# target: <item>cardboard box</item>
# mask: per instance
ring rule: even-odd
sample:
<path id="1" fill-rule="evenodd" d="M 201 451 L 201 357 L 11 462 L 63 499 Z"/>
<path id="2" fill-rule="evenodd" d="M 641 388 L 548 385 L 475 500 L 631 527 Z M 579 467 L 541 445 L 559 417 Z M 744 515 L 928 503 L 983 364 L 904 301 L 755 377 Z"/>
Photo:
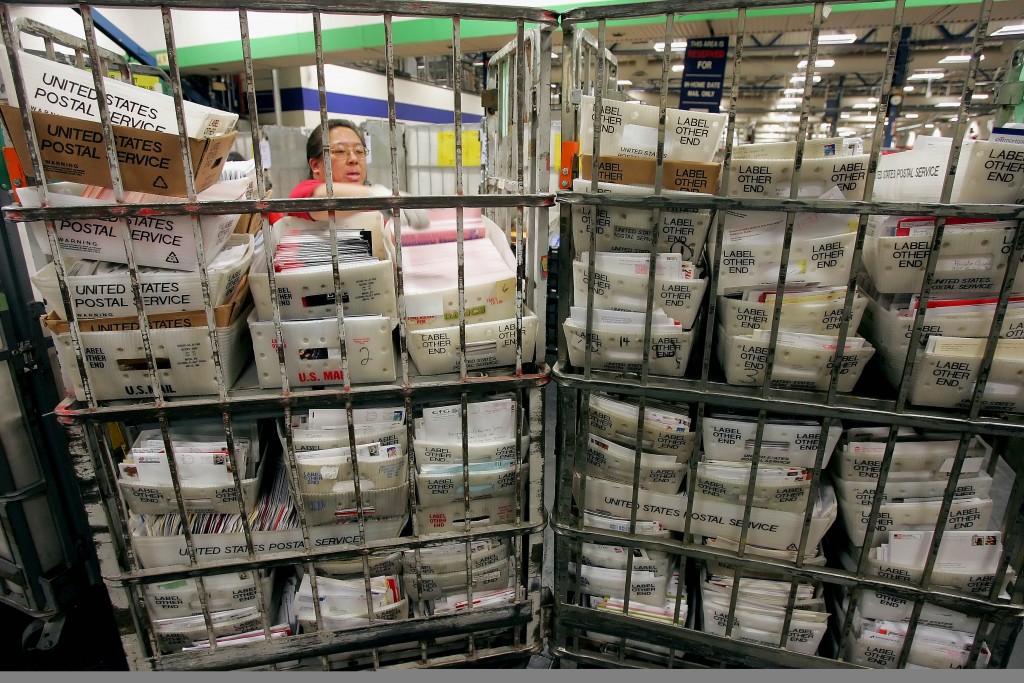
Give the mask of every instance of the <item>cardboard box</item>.
<path id="1" fill-rule="evenodd" d="M 136 308 L 128 272 L 72 276 L 66 279 L 76 318 L 80 320 L 95 318 L 136 317 Z M 155 272 L 139 272 L 139 280 L 145 310 L 152 314 L 193 311 L 204 306 L 200 273 L 183 273 L 178 271 L 163 270 Z M 208 270 L 208 278 L 211 300 L 215 307 L 227 302 L 236 290 L 250 265 L 253 249 L 253 238 L 249 235 L 232 235 L 225 247 L 240 247 L 236 255 Z M 64 319 L 68 317 L 62 299 L 55 267 L 51 262 L 31 277 L 32 283 L 44 297 L 47 312 L 55 312 Z"/>
<path id="2" fill-rule="evenodd" d="M 47 181 L 64 180 L 109 187 L 113 184 L 104 146 L 102 124 L 34 111 L 33 120 L 40 147 L 40 158 Z M 124 190 L 179 197 L 186 196 L 186 173 L 178 135 L 113 125 L 113 131 Z M 189 139 L 196 193 L 205 190 L 220 179 L 221 170 L 237 133 L 232 132 L 206 139 Z M 20 109 L 0 104 L 0 115 L 25 170 L 33 173 Z"/>
<path id="3" fill-rule="evenodd" d="M 95 400 L 141 399 L 146 401 L 153 395 L 137 317 L 85 320 L 80 322 L 80 339 L 91 389 Z M 218 390 L 206 313 L 194 312 L 148 315 L 152 347 L 158 367 L 157 374 L 165 397 L 217 394 Z M 243 281 L 232 300 L 215 311 L 224 380 L 230 386 L 235 382 L 248 361 L 249 345 L 244 338 L 246 317 L 243 304 L 248 300 L 247 282 Z M 77 400 L 86 401 L 84 388 L 71 338 L 69 323 L 51 313 L 41 319 L 52 334 L 65 386 L 71 388 Z"/>
<path id="4" fill-rule="evenodd" d="M 713 195 L 717 190 L 722 166 L 717 163 L 663 161 L 663 189 L 695 192 Z M 652 159 L 629 158 L 613 156 L 601 156 L 598 174 L 598 181 L 629 185 L 645 185 L 653 187 L 655 180 L 656 160 Z M 580 156 L 580 176 L 585 180 L 591 180 L 592 155 L 584 154 Z"/>

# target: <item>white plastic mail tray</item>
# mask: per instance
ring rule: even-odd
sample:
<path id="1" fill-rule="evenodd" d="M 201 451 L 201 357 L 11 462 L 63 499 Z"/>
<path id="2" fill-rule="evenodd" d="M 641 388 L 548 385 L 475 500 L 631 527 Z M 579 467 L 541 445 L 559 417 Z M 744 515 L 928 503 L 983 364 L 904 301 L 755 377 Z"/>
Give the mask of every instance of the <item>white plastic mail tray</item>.
<path id="1" fill-rule="evenodd" d="M 941 498 L 944 494 L 948 480 L 938 479 L 927 481 L 903 481 L 898 480 L 887 480 L 885 488 L 881 494 L 883 503 L 899 501 L 906 499 Z M 865 506 L 871 506 L 876 493 L 877 479 L 859 480 L 850 480 L 834 477 L 833 484 L 837 493 L 844 501 Z M 954 496 L 988 498 L 992 483 L 992 477 L 983 471 L 972 476 L 964 475 L 959 478 Z"/>
<path id="2" fill-rule="evenodd" d="M 964 409 L 969 407 L 987 340 L 956 337 L 931 337 L 925 349 L 919 353 L 911 378 L 910 401 L 917 405 Z M 1024 374 L 1024 339 L 1000 339 L 997 343 L 990 373 L 981 402 L 983 410 L 1015 413 L 1024 412 L 1024 386 L 1021 379 Z"/>
<path id="3" fill-rule="evenodd" d="M 631 275 L 611 273 L 595 267 L 593 305 L 597 309 L 644 312 L 647 308 L 648 277 L 646 273 Z M 707 284 L 707 278 L 679 279 L 669 279 L 655 275 L 654 305 L 687 330 L 692 328 L 702 303 Z M 587 306 L 589 280 L 587 254 L 581 254 L 573 264 L 574 305 L 580 307 Z"/>
<path id="4" fill-rule="evenodd" d="M 773 388 L 828 390 L 836 351 L 820 348 L 807 348 L 779 338 L 777 343 L 771 383 Z M 719 359 L 729 384 L 744 386 L 764 386 L 769 350 L 767 341 L 760 341 L 749 335 L 729 335 L 719 326 L 717 350 Z M 875 350 L 864 341 L 863 348 L 844 352 L 836 389 L 841 392 L 851 392 Z"/>
<path id="5" fill-rule="evenodd" d="M 798 424 L 776 423 L 769 420 L 763 426 L 759 463 L 763 464 L 784 466 L 813 467 L 821 436 L 821 426 L 814 424 Z M 703 447 L 707 459 L 734 462 L 752 462 L 758 421 L 732 419 L 722 416 L 707 416 L 703 422 Z M 827 434 L 822 466 L 827 466 L 842 432 L 842 424 L 832 423 Z"/>
<path id="6" fill-rule="evenodd" d="M 843 300 L 805 303 L 801 302 L 787 303 L 784 295 L 780 330 L 822 335 L 837 335 L 843 319 L 844 309 Z M 757 329 L 770 330 L 773 326 L 774 302 L 768 303 L 746 301 L 736 298 L 719 296 L 717 309 L 720 321 L 727 335 L 741 335 Z M 867 304 L 867 298 L 858 290 L 853 299 L 851 322 L 848 327 L 848 335 L 856 333 Z"/>
<path id="7" fill-rule="evenodd" d="M 694 494 L 695 506 L 703 499 L 743 506 L 747 499 L 748 484 L 750 477 L 750 466 L 742 464 L 709 462 L 698 463 Z M 751 506 L 784 511 L 802 512 L 806 508 L 810 487 L 810 472 L 802 468 L 789 468 L 791 475 L 784 481 L 767 481 L 768 469 L 780 469 L 759 465 Z"/>
<path id="8" fill-rule="evenodd" d="M 946 294 L 956 296 L 975 293 L 996 293 L 1001 288 L 1007 261 L 1014 234 L 1014 228 L 978 229 L 964 230 L 955 225 L 944 228 L 942 243 L 937 259 L 931 293 L 935 298 Z M 926 265 L 933 245 L 932 235 L 904 236 L 888 236 L 866 235 L 862 261 L 877 291 L 883 293 L 916 293 L 921 290 Z M 1024 292 L 1024 283 L 1015 280 L 1014 293 Z"/>
<path id="9" fill-rule="evenodd" d="M 170 536 L 132 536 L 132 544 L 143 567 L 148 569 L 190 564 L 183 534 Z M 193 538 L 199 563 L 248 557 L 244 533 L 221 533 L 217 534 L 194 534 Z M 359 525 L 354 522 L 311 527 L 308 533 L 313 550 L 331 547 L 355 547 L 361 542 Z M 267 557 L 276 553 L 300 551 L 304 548 L 301 528 L 282 531 L 254 531 L 252 535 L 255 550 L 260 558 Z M 365 523 L 366 541 L 370 542 L 398 537 L 408 520 L 408 516 L 392 519 L 367 519 Z"/>
<path id="10" fill-rule="evenodd" d="M 877 620 L 900 621 L 909 621 L 914 607 L 914 601 L 877 590 L 861 590 L 855 607 L 864 618 Z M 980 622 L 978 618 L 927 602 L 923 604 L 918 623 L 923 626 L 942 628 L 948 630 L 975 633 Z"/>
<path id="11" fill-rule="evenodd" d="M 433 547 L 429 553 L 407 550 L 402 553 L 401 564 L 407 574 L 415 576 L 418 571 L 422 575 L 448 574 L 460 571 L 465 575 L 466 559 L 466 543 L 457 543 L 449 545 Z M 475 569 L 505 561 L 509 558 L 510 551 L 508 543 L 493 541 L 477 541 L 471 544 L 470 553 L 470 565 Z"/>
<path id="12" fill-rule="evenodd" d="M 624 332 L 611 328 L 601 328 L 594 325 L 590 345 L 593 350 L 591 361 L 591 369 L 615 372 L 640 373 L 644 336 L 642 328 L 639 332 Z M 693 332 L 680 327 L 678 331 L 656 335 L 652 330 L 649 360 L 649 372 L 653 375 L 682 377 L 688 364 L 693 340 Z M 570 319 L 566 319 L 564 326 L 570 360 L 575 367 L 583 368 L 587 344 L 585 326 L 576 324 Z"/>
<path id="13" fill-rule="evenodd" d="M 337 318 L 283 321 L 281 325 L 285 349 L 285 362 L 291 387 L 344 384 L 340 354 L 340 338 Z M 345 318 L 346 347 L 351 384 L 360 384 L 396 381 L 396 372 L 391 319 L 379 316 L 353 317 Z M 274 325 L 273 321 L 258 321 L 254 312 L 247 320 L 251 334 L 260 388 L 277 388 L 281 386 L 281 380 Z"/>
<path id="14" fill-rule="evenodd" d="M 292 433 L 293 444 L 296 451 L 312 451 L 333 448 L 346 448 L 350 446 L 347 425 L 340 425 L 335 429 L 312 430 L 304 429 L 294 429 Z M 355 425 L 356 445 L 377 443 L 384 446 L 391 445 L 398 445 L 403 453 L 407 451 L 407 429 L 404 423 L 382 425 Z M 286 447 L 286 439 L 282 425 L 279 421 L 277 428 L 282 447 Z"/>
<path id="15" fill-rule="evenodd" d="M 873 548 L 888 539 L 888 531 L 934 530 L 943 500 L 921 502 L 885 503 L 881 505 L 875 528 L 870 544 Z M 993 502 L 991 498 L 958 498 L 953 500 L 945 525 L 946 529 L 956 530 L 987 529 L 992 510 Z M 840 512 L 848 535 L 852 544 L 859 547 L 865 544 L 870 507 L 840 498 Z"/>
<path id="16" fill-rule="evenodd" d="M 408 330 L 449 327 L 458 320 L 459 296 L 457 277 L 457 244 L 454 231 L 429 242 L 408 228 L 403 233 L 402 270 Z M 480 220 L 487 235 L 471 239 L 473 230 L 468 230 L 464 241 L 465 285 L 466 322 L 488 322 L 515 317 L 517 259 L 503 231 L 492 221 L 481 214 Z M 392 221 L 385 226 L 385 247 L 389 259 L 397 264 Z M 409 244 L 409 240 L 417 240 L 425 243 Z"/>
<path id="17" fill-rule="evenodd" d="M 166 624 L 154 623 L 154 636 L 159 650 L 164 653 L 172 653 L 193 645 L 195 641 L 204 640 L 210 637 L 203 617 L 197 616 L 185 622 Z M 219 638 L 239 633 L 262 630 L 263 620 L 255 606 L 251 606 L 238 611 L 220 611 L 211 613 L 211 626 L 214 637 Z M 276 605 L 270 605 L 267 610 L 273 610 Z"/>
<path id="18" fill-rule="evenodd" d="M 136 265 L 194 272 L 198 269 L 192 216 L 186 215 L 171 216 L 145 216 L 111 219 L 91 218 L 83 219 L 71 218 L 54 221 L 54 228 L 64 257 L 128 263 L 121 232 L 128 221 Z M 204 255 L 208 263 L 216 256 L 233 233 L 239 214 L 224 215 L 204 215 L 199 217 Z M 103 198 L 92 198 L 83 194 L 98 191 L 93 187 L 74 183 L 63 183 L 50 186 L 48 197 L 51 207 L 81 207 L 100 206 L 114 202 L 109 190 L 98 190 Z M 197 195 L 199 202 L 219 200 L 232 201 L 246 198 L 252 190 L 252 177 L 219 182 Z M 130 192 L 125 199 L 130 203 L 182 203 L 185 199 Z M 18 200 L 25 208 L 39 208 L 40 200 L 37 188 L 22 188 L 18 190 Z M 40 246 L 45 252 L 50 251 L 44 222 L 35 222 L 30 224 Z"/>
<path id="19" fill-rule="evenodd" d="M 378 554 L 370 554 L 367 558 L 369 572 L 371 576 L 391 575 L 399 573 L 401 569 L 401 551 L 395 551 Z M 320 561 L 313 563 L 316 568 L 328 575 L 341 576 L 353 574 L 362 575 L 364 569 L 363 558 L 359 556 L 351 559 L 343 560 Z"/>
<path id="20" fill-rule="evenodd" d="M 436 600 L 450 594 L 466 594 L 468 584 L 468 574 L 464 568 L 460 571 L 416 576 L 415 571 L 403 574 L 403 584 L 406 596 L 412 600 Z M 510 570 L 510 563 L 507 559 L 479 567 L 473 567 L 472 589 L 475 595 L 507 588 L 509 584 Z"/>
<path id="21" fill-rule="evenodd" d="M 650 251 L 656 212 L 650 209 L 615 206 L 601 206 L 578 204 L 572 207 L 574 244 L 577 253 L 589 251 L 591 235 L 596 231 L 596 251 L 646 253 Z M 703 251 L 709 228 L 709 209 L 663 209 L 660 216 L 658 244 L 659 252 L 677 253 L 686 261 L 697 262 Z M 598 193 L 634 196 L 651 196 L 652 188 L 646 186 L 598 183 Z M 573 182 L 573 191 L 580 193 L 591 192 L 591 181 L 576 178 Z M 696 193 L 663 190 L 662 195 L 669 198 L 680 196 L 695 196 Z"/>
<path id="22" fill-rule="evenodd" d="M 465 326 L 467 370 L 474 371 L 500 367 L 515 366 L 517 357 L 516 343 L 517 321 L 513 314 L 511 318 L 486 322 L 476 322 L 474 318 L 469 318 Z M 409 329 L 407 335 L 407 345 L 411 359 L 420 375 L 435 375 L 459 372 L 460 360 L 460 339 L 459 328 L 456 319 L 451 321 L 454 325 L 429 329 Z M 539 322 L 536 315 L 524 308 L 522 323 L 522 359 L 524 363 L 532 362 L 536 355 L 536 333 Z"/>
<path id="23" fill-rule="evenodd" d="M 311 610 L 305 612 L 300 612 L 297 621 L 301 634 L 314 633 L 320 630 L 331 632 L 365 628 L 372 625 L 366 612 L 360 614 L 340 613 L 332 613 L 325 610 L 321 611 L 322 625 L 318 625 L 315 620 L 315 612 Z M 385 622 L 406 621 L 409 617 L 409 600 L 404 598 L 398 601 L 373 610 L 374 626 Z M 332 666 L 337 662 L 348 661 L 339 655 L 333 655 L 328 658 Z M 361 653 L 349 651 L 344 654 L 350 657 L 355 657 Z M 401 646 L 385 646 L 381 648 L 374 648 L 380 651 Z"/>
<path id="24" fill-rule="evenodd" d="M 656 159 L 660 110 L 658 106 L 639 103 L 604 99 L 599 119 L 595 114 L 595 97 L 585 94 L 580 101 L 580 151 L 589 155 L 593 151 L 595 123 L 601 127 L 601 153 L 606 156 L 614 156 Z M 699 112 L 669 108 L 665 112 L 664 160 L 710 162 L 717 151 L 724 126 L 728 118 L 725 114 Z"/>
<path id="25" fill-rule="evenodd" d="M 886 362 L 890 379 L 897 383 L 901 377 L 908 350 L 908 344 L 914 324 L 914 315 L 900 316 L 898 311 L 889 309 L 874 299 L 869 299 L 861 331 L 875 346 Z M 922 348 L 926 347 L 929 338 L 933 335 L 947 337 L 987 337 L 992 323 L 994 307 L 975 311 L 968 307 L 957 307 L 955 314 L 950 314 L 950 309 L 929 307 L 925 313 L 920 344 Z M 1006 338 L 1024 338 L 1024 308 L 1007 308 L 999 336 Z"/>
<path id="26" fill-rule="evenodd" d="M 732 639 L 773 647 L 779 647 L 780 635 L 786 617 L 784 609 L 747 600 L 738 600 L 733 618 Z M 808 655 L 814 655 L 828 627 L 828 613 L 794 609 L 784 647 L 791 651 Z M 729 598 L 707 590 L 702 590 L 703 632 L 725 636 L 727 630 L 729 610 Z"/>
<path id="27" fill-rule="evenodd" d="M 966 667 L 973 644 L 973 635 L 964 634 L 921 626 L 911 643 L 906 668 L 951 669 L 962 669 Z M 857 627 L 858 618 L 854 618 L 855 627 L 851 630 L 846 647 L 851 664 L 877 669 L 896 669 L 904 644 L 904 632 L 890 632 L 883 636 Z M 933 640 L 925 641 L 923 632 L 929 631 L 962 636 L 962 641 L 954 645 L 950 636 L 940 645 Z M 986 669 L 991 659 L 991 651 L 983 642 L 976 661 L 975 668 Z M 863 620 L 868 624 L 875 623 L 870 620 Z"/>
<path id="28" fill-rule="evenodd" d="M 311 525 L 322 525 L 331 524 L 341 521 L 357 521 L 358 515 L 353 483 L 350 481 L 338 491 L 327 493 L 302 493 L 302 497 L 307 523 Z M 361 491 L 364 519 L 388 519 L 408 514 L 409 503 L 409 485 L 407 480 L 394 488 L 372 488 L 372 482 L 365 480 L 365 484 Z"/>
<path id="29" fill-rule="evenodd" d="M 416 511 L 419 534 L 424 535 L 464 531 L 467 515 L 464 501 L 436 506 L 419 506 Z M 510 524 L 516 522 L 516 501 L 514 496 L 500 498 L 472 499 L 469 503 L 468 519 L 470 528 Z"/>
<path id="30" fill-rule="evenodd" d="M 636 406 L 615 402 L 607 407 L 592 400 L 589 411 L 590 433 L 616 442 L 629 448 L 635 447 L 638 413 Z M 688 461 L 694 451 L 695 437 L 694 431 L 686 431 L 689 427 L 667 425 L 654 420 L 649 414 L 645 414 L 642 436 L 642 447 L 645 452 L 674 456 L 677 462 L 684 463 Z M 624 410 L 616 410 L 620 406 L 629 406 Z M 627 413 L 628 407 L 633 409 Z"/>
<path id="31" fill-rule="evenodd" d="M 413 447 L 417 464 L 455 464 L 463 462 L 463 457 L 461 443 L 448 443 L 434 442 L 419 438 L 413 438 Z M 512 438 L 494 442 L 482 443 L 469 442 L 468 449 L 468 462 L 475 463 L 517 459 L 516 440 Z M 528 452 L 529 444 L 529 436 L 524 434 L 520 441 L 519 460 Z"/>
<path id="32" fill-rule="evenodd" d="M 124 328 L 114 331 L 81 331 L 80 338 L 88 378 L 94 400 L 149 399 L 153 394 L 141 332 Z M 208 327 L 203 326 L 187 327 L 156 327 L 151 319 L 150 340 L 157 367 L 156 374 L 165 398 L 187 396 L 217 394 L 218 390 Z M 231 322 L 215 330 L 221 355 L 221 368 L 225 383 L 229 387 L 234 384 L 248 360 L 248 345 L 245 336 L 245 314 L 244 310 Z M 65 386 L 73 389 L 76 398 L 81 401 L 86 400 L 71 335 L 68 331 L 52 332 Z M 200 324 L 205 323 L 206 318 L 203 312 Z"/>
<path id="33" fill-rule="evenodd" d="M 626 571 L 622 570 L 583 565 L 580 569 L 580 575 L 578 591 L 584 594 L 623 599 L 626 597 Z M 664 606 L 669 576 L 655 576 L 653 572 L 633 570 L 629 578 L 629 598 L 630 602 L 657 606 Z M 577 570 L 576 563 L 568 562 L 568 570 L 571 582 L 575 579 Z"/>
<path id="34" fill-rule="evenodd" d="M 368 259 L 354 262 L 340 262 L 338 267 L 344 315 L 381 315 L 397 321 L 397 301 L 395 293 L 393 265 L 389 259 L 381 261 Z M 281 320 L 297 320 L 327 317 L 336 315 L 336 293 L 332 267 L 328 265 L 294 269 L 275 273 Z M 261 252 L 255 257 L 250 274 L 250 283 L 258 317 L 262 320 L 273 320 L 273 308 L 265 257 Z"/>
<path id="35" fill-rule="evenodd" d="M 192 616 L 203 614 L 196 579 L 180 579 L 161 583 L 145 584 L 143 590 L 150 617 L 154 619 L 162 619 Z M 206 602 L 211 612 L 258 606 L 258 596 L 252 573 L 247 571 L 233 574 L 205 575 L 203 581 L 206 594 Z M 270 601 L 273 591 L 273 572 L 271 571 L 260 579 L 265 597 Z"/>
<path id="36" fill-rule="evenodd" d="M 179 513 L 173 486 L 142 483 L 128 479 L 118 478 L 118 485 L 129 509 L 134 513 L 144 515 Z M 185 509 L 190 513 L 196 514 L 203 513 L 238 514 L 238 494 L 233 485 L 193 486 L 184 486 L 180 489 Z M 254 510 L 263 474 L 264 464 L 262 459 L 256 477 L 241 480 L 242 497 L 246 510 Z"/>
<path id="37" fill-rule="evenodd" d="M 897 481 L 895 475 L 905 473 L 917 480 L 930 473 L 934 479 L 945 480 L 951 470 L 959 443 L 959 438 L 941 440 L 897 441 L 892 452 L 888 481 Z M 868 442 L 847 442 L 840 451 L 836 460 L 835 474 L 843 480 L 872 482 L 878 478 L 883 459 L 885 445 L 884 441 Z M 964 476 L 980 472 L 991 449 L 979 436 L 975 435 L 970 440 L 961 470 Z"/>
<path id="38" fill-rule="evenodd" d="M 77 319 L 121 317 L 138 315 L 129 275 L 126 271 L 118 274 L 98 274 L 67 277 L 67 284 L 72 305 Z M 200 310 L 204 308 L 201 277 L 198 272 L 185 273 L 171 270 L 139 272 L 140 291 L 145 311 L 150 314 Z M 249 267 L 253 254 L 253 239 L 251 235 L 233 234 L 229 238 L 223 249 L 236 249 L 229 260 L 214 256 L 208 274 L 211 304 L 215 307 L 224 303 L 235 290 Z M 31 277 L 32 282 L 44 298 L 47 312 L 55 312 L 63 319 L 68 319 L 61 294 L 54 264 L 50 262 Z"/>
<path id="39" fill-rule="evenodd" d="M 634 479 L 635 454 L 633 448 L 628 448 L 594 435 L 590 435 L 585 455 L 584 472 L 588 475 L 632 486 Z M 689 467 L 684 463 L 678 462 L 674 456 L 651 453 L 640 453 L 639 488 L 660 493 L 673 494 L 678 493 Z"/>
<path id="40" fill-rule="evenodd" d="M 321 457 L 312 460 L 297 456 L 298 489 L 303 493 L 318 494 L 330 493 L 335 485 L 342 482 L 351 482 L 353 478 L 353 471 L 348 449 L 343 447 L 345 454 L 341 456 Z M 377 489 L 387 489 L 395 487 L 407 481 L 408 467 L 408 459 L 402 455 L 390 456 L 381 450 L 381 455 L 365 455 L 358 452 L 358 469 L 360 479 L 369 481 Z M 316 456 L 317 452 L 304 452 L 302 456 Z"/>
<path id="41" fill-rule="evenodd" d="M 455 465 L 459 470 L 458 474 L 438 473 L 426 473 L 418 471 L 415 473 L 417 494 L 421 506 L 435 507 L 465 500 L 464 480 L 460 465 Z M 517 478 L 517 469 L 513 464 L 496 470 L 478 472 L 474 471 L 468 472 L 470 500 L 478 500 L 493 498 L 506 498 L 514 495 Z M 519 471 L 520 482 L 526 476 Z"/>
<path id="42" fill-rule="evenodd" d="M 725 233 L 719 259 L 719 295 L 754 288 L 773 288 L 777 285 L 782 256 L 786 217 L 784 213 L 737 210 L 727 212 L 726 227 L 735 226 L 735 230 Z M 847 231 L 837 232 L 823 236 L 803 237 L 795 230 L 791 245 L 787 269 L 787 286 L 805 285 L 842 286 L 848 283 L 855 243 L 856 233 Z M 760 233 L 757 237 L 737 238 L 756 230 Z"/>
<path id="43" fill-rule="evenodd" d="M 747 537 L 748 543 L 769 548 L 784 549 L 799 544 L 804 515 L 803 511 L 798 513 L 752 508 Z M 695 499 L 691 523 L 691 532 L 697 535 L 723 538 L 738 541 L 743 522 L 744 506 Z M 655 521 L 674 531 L 684 531 L 687 496 L 640 491 L 637 504 L 637 519 L 643 521 Z M 587 511 L 628 519 L 631 513 L 632 499 L 632 487 L 591 477 L 587 481 L 585 507 Z M 827 530 L 837 518 L 836 499 L 828 483 L 822 483 L 811 524 L 807 547 L 816 547 Z M 574 494 L 579 498 L 579 476 L 574 477 Z"/>

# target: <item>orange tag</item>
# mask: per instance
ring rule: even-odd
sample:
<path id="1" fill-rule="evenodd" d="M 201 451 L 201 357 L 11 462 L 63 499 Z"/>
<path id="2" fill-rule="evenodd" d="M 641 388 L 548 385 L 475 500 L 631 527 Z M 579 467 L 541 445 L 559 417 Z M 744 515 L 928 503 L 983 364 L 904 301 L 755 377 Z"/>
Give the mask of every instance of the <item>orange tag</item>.
<path id="1" fill-rule="evenodd" d="M 561 146 L 560 164 L 559 173 L 559 182 L 558 189 L 562 191 L 571 191 L 574 174 L 575 159 L 579 151 L 579 141 L 563 140 Z"/>

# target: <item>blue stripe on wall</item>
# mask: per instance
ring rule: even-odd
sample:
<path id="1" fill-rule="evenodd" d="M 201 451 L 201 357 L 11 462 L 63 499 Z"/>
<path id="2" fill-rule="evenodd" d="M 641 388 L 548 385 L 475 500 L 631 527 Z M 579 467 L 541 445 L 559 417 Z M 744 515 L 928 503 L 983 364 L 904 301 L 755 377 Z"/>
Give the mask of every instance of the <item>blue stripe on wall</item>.
<path id="1" fill-rule="evenodd" d="M 388 105 L 386 100 L 339 93 L 327 93 L 328 111 L 346 114 L 384 119 L 388 119 Z M 450 110 L 396 102 L 396 117 L 404 120 L 439 124 L 454 123 L 454 113 Z M 319 96 L 316 90 L 301 88 L 285 88 L 280 91 L 282 111 L 294 111 L 298 110 L 319 111 Z M 273 112 L 273 96 L 269 90 L 256 93 L 258 109 L 261 113 Z M 463 123 L 480 123 L 482 116 L 463 112 Z"/>

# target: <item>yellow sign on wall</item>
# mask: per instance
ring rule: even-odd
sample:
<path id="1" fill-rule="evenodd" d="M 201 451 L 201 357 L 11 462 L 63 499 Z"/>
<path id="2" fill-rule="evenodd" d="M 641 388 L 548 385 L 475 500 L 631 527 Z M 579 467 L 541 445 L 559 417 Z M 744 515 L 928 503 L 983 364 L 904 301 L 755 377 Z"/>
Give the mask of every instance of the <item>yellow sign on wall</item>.
<path id="1" fill-rule="evenodd" d="M 462 142 L 463 166 L 479 166 L 481 162 L 481 145 L 479 131 L 462 131 Z M 441 167 L 452 167 L 456 166 L 455 131 L 443 131 L 438 133 L 438 142 L 437 165 Z"/>

